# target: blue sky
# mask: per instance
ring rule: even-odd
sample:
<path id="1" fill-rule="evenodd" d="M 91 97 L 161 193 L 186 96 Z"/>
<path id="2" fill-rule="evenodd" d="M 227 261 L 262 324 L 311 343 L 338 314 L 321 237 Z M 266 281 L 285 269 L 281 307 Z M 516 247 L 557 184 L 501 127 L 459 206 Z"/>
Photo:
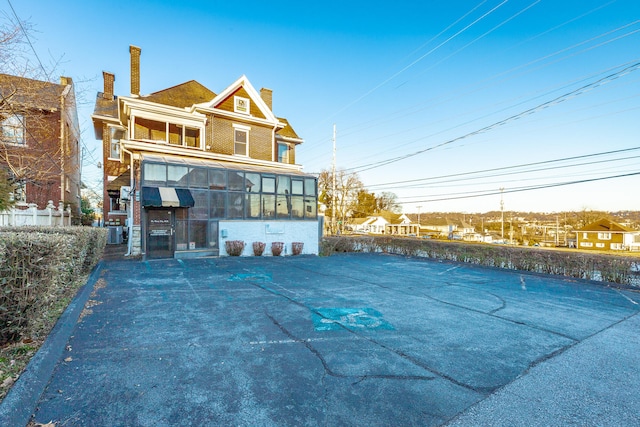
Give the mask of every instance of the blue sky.
<path id="1" fill-rule="evenodd" d="M 640 49 L 640 3 L 636 0 L 591 1 L 526 0 L 314 2 L 116 1 L 106 3 L 70 0 L 63 4 L 41 0 L 1 0 L 2 20 L 15 13 L 34 27 L 30 40 L 46 68 L 55 68 L 54 79 L 64 74 L 74 78 L 82 102 L 79 111 L 84 143 L 100 160 L 99 143 L 94 139 L 90 117 L 96 92 L 102 90 L 102 70 L 116 73 L 116 94 L 129 94 L 129 44 L 142 47 L 141 92 L 150 93 L 194 79 L 218 94 L 244 73 L 256 88 L 272 88 L 275 115 L 287 118 L 305 142 L 297 151 L 297 160 L 308 173 L 331 168 L 333 124 L 337 129 L 337 167 L 355 171 L 372 192 L 390 191 L 397 194 L 405 212 L 449 211 L 480 212 L 499 210 L 502 187 L 505 210 L 557 212 L 564 210 L 640 210 L 640 175 L 611 178 L 640 172 Z M 97 189 L 101 176 L 92 156 L 85 156 L 84 180 Z"/>

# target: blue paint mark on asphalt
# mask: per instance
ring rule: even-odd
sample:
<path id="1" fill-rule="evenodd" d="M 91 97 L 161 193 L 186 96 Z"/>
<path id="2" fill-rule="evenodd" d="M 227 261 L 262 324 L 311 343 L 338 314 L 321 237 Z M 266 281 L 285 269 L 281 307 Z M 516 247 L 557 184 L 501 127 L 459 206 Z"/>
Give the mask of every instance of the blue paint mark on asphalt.
<path id="1" fill-rule="evenodd" d="M 267 282 L 271 282 L 272 278 L 271 274 L 249 273 L 241 273 L 237 274 L 234 274 L 227 279 L 227 281 L 252 281 Z"/>
<path id="2" fill-rule="evenodd" d="M 394 330 L 393 326 L 383 319 L 382 314 L 376 310 L 371 308 L 319 308 L 312 311 L 312 320 L 316 331 L 325 331 L 340 330 L 346 328 L 352 330 Z"/>

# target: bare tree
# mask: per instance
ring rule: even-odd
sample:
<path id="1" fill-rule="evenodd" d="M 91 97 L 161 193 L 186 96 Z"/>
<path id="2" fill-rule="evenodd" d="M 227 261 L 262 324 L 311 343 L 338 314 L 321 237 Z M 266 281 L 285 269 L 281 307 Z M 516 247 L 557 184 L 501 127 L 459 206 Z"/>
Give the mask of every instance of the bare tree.
<path id="1" fill-rule="evenodd" d="M 324 170 L 319 174 L 318 184 L 320 196 L 318 200 L 328 208 L 325 213 L 331 220 L 327 224 L 331 233 L 336 234 L 344 229 L 344 226 L 353 213 L 357 209 L 358 201 L 358 193 L 364 190 L 364 186 L 360 179 L 356 173 L 348 173 L 343 170 L 336 171 L 336 177 L 335 195 L 333 189 L 333 176 L 331 171 Z"/>
<path id="2" fill-rule="evenodd" d="M 0 198 L 10 201 L 15 197 L 19 203 L 25 188 L 29 188 L 29 202 L 34 202 L 41 206 L 51 199 L 55 202 L 60 201 L 79 207 L 79 202 L 76 198 L 80 184 L 79 179 L 80 161 L 78 153 L 80 136 L 75 101 L 71 79 L 61 78 L 61 84 L 50 83 L 45 69 L 39 60 L 34 65 L 28 58 L 27 52 L 29 24 L 22 22 L 15 22 L 5 15 L 0 17 L 0 120 L 2 127 L 0 131 L 0 167 L 15 190 L 15 194 L 0 194 Z M 57 188 L 57 197 L 51 196 L 53 188 Z"/>

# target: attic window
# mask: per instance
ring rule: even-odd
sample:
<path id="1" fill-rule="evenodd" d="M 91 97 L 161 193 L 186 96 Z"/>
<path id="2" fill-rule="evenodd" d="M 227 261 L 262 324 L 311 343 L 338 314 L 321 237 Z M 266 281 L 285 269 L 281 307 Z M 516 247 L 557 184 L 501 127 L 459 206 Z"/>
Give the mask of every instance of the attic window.
<path id="1" fill-rule="evenodd" d="M 247 98 L 236 96 L 234 96 L 234 111 L 238 113 L 247 114 L 251 113 L 250 112 L 250 100 Z"/>

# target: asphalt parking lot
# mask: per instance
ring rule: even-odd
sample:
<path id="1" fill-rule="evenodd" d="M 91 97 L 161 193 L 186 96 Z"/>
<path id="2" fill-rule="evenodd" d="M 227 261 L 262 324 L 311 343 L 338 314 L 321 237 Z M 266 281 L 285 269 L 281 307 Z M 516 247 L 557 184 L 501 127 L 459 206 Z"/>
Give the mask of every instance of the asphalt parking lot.
<path id="1" fill-rule="evenodd" d="M 25 392 L 35 396 L 34 420 L 39 423 L 55 422 L 57 426 L 401 426 L 459 426 L 640 425 L 637 417 L 640 400 L 639 293 L 588 282 L 382 254 L 347 254 L 328 257 L 260 257 L 151 261 L 103 261 L 76 302 L 83 314 L 68 321 L 68 333 L 58 332 L 57 351 L 49 350 L 53 373 L 42 380 L 42 388 L 28 386 L 31 373 L 27 371 L 15 394 L 6 398 L 0 414 L 11 414 Z"/>

